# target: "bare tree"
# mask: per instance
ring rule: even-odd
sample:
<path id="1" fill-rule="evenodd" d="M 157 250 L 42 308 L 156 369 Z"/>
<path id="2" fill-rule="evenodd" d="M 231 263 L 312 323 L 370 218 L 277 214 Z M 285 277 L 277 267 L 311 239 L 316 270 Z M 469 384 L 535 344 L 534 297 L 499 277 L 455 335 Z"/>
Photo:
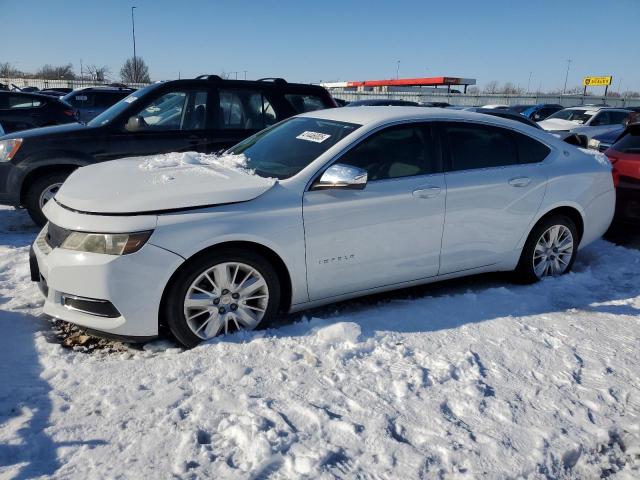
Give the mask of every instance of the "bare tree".
<path id="1" fill-rule="evenodd" d="M 491 81 L 485 85 L 484 89 L 484 93 L 490 94 L 494 94 L 498 93 L 499 87 L 498 81 L 493 80 Z"/>
<path id="2" fill-rule="evenodd" d="M 120 71 L 120 75 L 123 82 L 128 83 L 150 83 L 150 79 L 148 67 L 141 57 L 135 57 L 135 63 L 133 57 L 126 60 Z"/>
<path id="3" fill-rule="evenodd" d="M 480 89 L 478 87 L 474 86 L 467 88 L 467 93 L 473 95 L 477 95 L 480 93 Z"/>
<path id="4" fill-rule="evenodd" d="M 511 82 L 506 82 L 503 86 L 503 87 L 498 90 L 498 93 L 514 95 L 523 93 L 522 89 L 516 86 Z"/>
<path id="5" fill-rule="evenodd" d="M 110 73 L 111 73 L 109 67 L 105 65 L 103 66 L 99 66 L 91 64 L 86 66 L 85 71 L 92 81 L 98 82 L 102 82 L 106 81 Z"/>
<path id="6" fill-rule="evenodd" d="M 76 77 L 73 71 L 73 66 L 70 62 L 69 64 L 58 66 L 47 64 L 40 68 L 34 75 L 36 78 L 40 78 L 54 80 L 60 79 L 69 80 L 75 79 Z"/>
<path id="7" fill-rule="evenodd" d="M 23 76 L 23 73 L 8 62 L 3 62 L 5 63 L 0 63 L 0 77 L 8 78 L 11 77 L 19 77 Z"/>
<path id="8" fill-rule="evenodd" d="M 640 92 L 636 91 L 624 91 L 622 94 L 623 97 L 628 98 L 636 98 L 640 97 Z"/>

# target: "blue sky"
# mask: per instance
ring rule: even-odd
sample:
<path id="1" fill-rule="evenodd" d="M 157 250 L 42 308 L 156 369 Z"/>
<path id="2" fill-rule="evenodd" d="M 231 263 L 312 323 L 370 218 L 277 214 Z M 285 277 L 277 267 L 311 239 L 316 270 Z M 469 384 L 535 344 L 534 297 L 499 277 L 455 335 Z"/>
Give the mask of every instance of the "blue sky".
<path id="1" fill-rule="evenodd" d="M 61 64 L 71 62 L 79 72 L 81 58 L 84 64 L 107 64 L 116 78 L 125 59 L 132 55 L 130 7 L 136 5 L 137 54 L 146 60 L 153 80 L 195 76 L 202 73 L 239 72 L 239 78 L 255 78 L 278 75 L 293 81 L 307 82 L 393 78 L 400 59 L 400 77 L 449 75 L 476 78 L 481 86 L 492 80 L 512 82 L 526 88 L 531 71 L 531 88 L 555 89 L 563 87 L 567 57 L 572 59 L 568 86 L 580 85 L 583 75 L 613 75 L 615 92 L 622 78 L 622 90 L 640 90 L 640 57 L 637 36 L 640 14 L 640 0 L 459 0 L 455 1 L 399 0 L 391 2 L 355 1 L 203 1 L 199 0 L 75 1 L 0 0 L 0 62 L 9 61 L 22 70 L 32 71 L 45 63 Z"/>

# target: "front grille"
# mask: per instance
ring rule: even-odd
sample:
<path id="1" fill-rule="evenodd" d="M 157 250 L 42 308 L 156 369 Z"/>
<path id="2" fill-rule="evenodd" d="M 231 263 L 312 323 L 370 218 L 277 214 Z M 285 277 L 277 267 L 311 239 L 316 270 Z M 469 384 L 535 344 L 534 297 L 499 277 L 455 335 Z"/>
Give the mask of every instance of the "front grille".
<path id="1" fill-rule="evenodd" d="M 66 239 L 72 232 L 68 230 L 49 222 L 46 233 L 45 238 L 46 242 L 52 249 L 61 246 Z"/>

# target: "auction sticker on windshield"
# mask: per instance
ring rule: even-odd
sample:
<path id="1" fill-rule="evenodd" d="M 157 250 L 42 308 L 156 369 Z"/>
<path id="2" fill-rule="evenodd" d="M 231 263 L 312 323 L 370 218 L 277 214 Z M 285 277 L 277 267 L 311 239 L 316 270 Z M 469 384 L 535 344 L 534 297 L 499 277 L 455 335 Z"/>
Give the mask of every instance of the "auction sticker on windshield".
<path id="1" fill-rule="evenodd" d="M 123 100 L 127 103 L 131 103 L 137 100 L 137 97 L 133 96 L 128 96 L 130 97 L 127 97 Z"/>
<path id="2" fill-rule="evenodd" d="M 321 143 L 330 137 L 331 135 L 318 132 L 309 131 L 305 131 L 299 135 L 295 138 L 299 139 L 319 143 Z"/>

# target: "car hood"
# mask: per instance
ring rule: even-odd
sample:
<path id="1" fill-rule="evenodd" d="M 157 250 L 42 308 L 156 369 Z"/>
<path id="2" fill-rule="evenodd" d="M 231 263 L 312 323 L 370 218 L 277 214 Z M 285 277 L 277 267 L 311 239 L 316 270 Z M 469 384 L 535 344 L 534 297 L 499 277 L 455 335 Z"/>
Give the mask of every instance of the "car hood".
<path id="1" fill-rule="evenodd" d="M 240 202 L 254 199 L 268 190 L 276 183 L 275 179 L 259 177 L 245 168 L 246 162 L 243 156 L 218 156 L 187 152 L 144 157 L 129 158 L 111 161 L 80 168 L 70 175 L 54 198 L 60 205 L 82 212 L 108 215 L 154 213 Z"/>
<path id="2" fill-rule="evenodd" d="M 24 139 L 35 138 L 42 136 L 55 134 L 64 135 L 80 131 L 84 131 L 93 128 L 80 123 L 68 123 L 65 124 L 43 127 L 13 132 L 2 137 L 2 139 L 20 138 Z"/>
<path id="3" fill-rule="evenodd" d="M 544 130 L 553 131 L 562 130 L 567 131 L 582 126 L 582 124 L 572 121 L 561 119 L 548 119 L 538 122 L 538 125 L 542 127 Z"/>

